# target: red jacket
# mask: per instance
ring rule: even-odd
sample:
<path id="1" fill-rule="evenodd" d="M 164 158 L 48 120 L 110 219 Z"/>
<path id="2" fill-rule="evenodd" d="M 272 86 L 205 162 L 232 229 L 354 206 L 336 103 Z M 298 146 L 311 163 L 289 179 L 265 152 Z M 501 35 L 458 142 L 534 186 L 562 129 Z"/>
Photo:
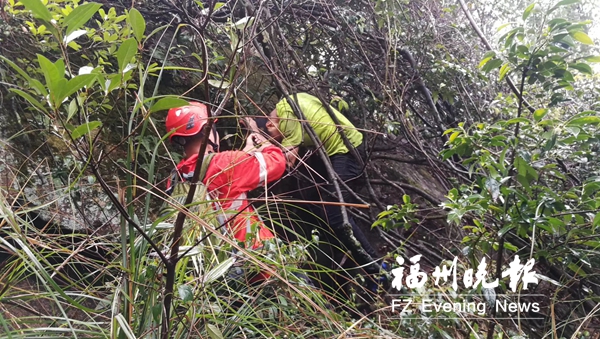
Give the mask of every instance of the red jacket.
<path id="1" fill-rule="evenodd" d="M 255 249 L 261 246 L 261 240 L 271 239 L 275 237 L 271 231 L 267 229 L 252 206 L 248 207 L 247 193 L 252 190 L 278 179 L 283 175 L 286 165 L 286 160 L 281 150 L 275 146 L 269 146 L 258 152 L 247 153 L 242 151 L 228 151 L 217 153 L 211 159 L 202 182 L 205 184 L 212 199 L 217 200 L 212 206 L 218 213 L 218 221 L 223 223 L 238 212 L 243 211 L 228 224 L 228 228 L 236 239 L 243 242 L 246 240 L 246 235 L 252 228 L 255 223 L 258 231 L 252 248 Z M 197 160 L 197 154 L 181 161 L 176 168 L 183 180 L 191 179 Z"/>

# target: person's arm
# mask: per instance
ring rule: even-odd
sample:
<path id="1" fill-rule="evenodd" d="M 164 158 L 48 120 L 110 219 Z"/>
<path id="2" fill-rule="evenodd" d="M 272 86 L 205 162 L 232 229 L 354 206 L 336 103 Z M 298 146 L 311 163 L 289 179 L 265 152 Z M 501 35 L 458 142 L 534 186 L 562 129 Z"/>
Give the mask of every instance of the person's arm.
<path id="1" fill-rule="evenodd" d="M 260 133 L 261 132 L 255 120 L 251 117 L 244 117 L 240 119 L 240 122 L 243 124 L 249 129 L 251 133 Z"/>
<path id="2" fill-rule="evenodd" d="M 270 145 L 272 145 L 262 134 L 258 133 L 251 133 L 247 138 L 244 149 L 243 150 L 244 152 L 249 153 L 259 151 Z"/>
<path id="3" fill-rule="evenodd" d="M 284 147 L 284 152 L 286 159 L 287 166 L 291 168 L 295 165 L 295 163 L 299 157 L 298 146 L 291 146 L 287 147 Z"/>
<path id="4" fill-rule="evenodd" d="M 242 151 L 230 151 L 217 154 L 221 170 L 219 184 L 223 187 L 227 186 L 232 190 L 240 193 L 249 191 L 265 185 L 265 183 L 274 181 L 281 178 L 286 168 L 286 159 L 281 149 L 271 144 L 266 144 L 249 153 Z"/>
<path id="5" fill-rule="evenodd" d="M 293 167 L 298 158 L 298 149 L 303 140 L 303 136 L 301 123 L 297 120 L 290 106 L 286 103 L 285 105 L 279 105 L 276 112 L 280 119 L 279 124 L 279 128 L 283 136 L 281 143 L 288 167 Z M 250 136 L 247 140 L 244 151 L 251 152 L 254 147 L 252 146 L 253 142 L 257 144 L 268 142 L 263 136 L 254 119 L 250 117 L 245 117 L 240 120 L 251 132 Z M 255 134 L 254 141 L 251 137 Z"/>
<path id="6" fill-rule="evenodd" d="M 279 179 L 283 176 L 286 168 L 286 159 L 282 151 L 279 147 L 269 144 L 261 148 L 260 152 L 255 152 L 255 158 L 257 154 L 261 154 L 264 159 L 264 163 L 266 171 L 265 179 L 256 186 L 258 187 L 262 186 L 265 182 L 269 183 Z M 259 164 L 261 165 L 262 161 L 261 161 L 260 156 L 256 158 L 259 160 Z"/>

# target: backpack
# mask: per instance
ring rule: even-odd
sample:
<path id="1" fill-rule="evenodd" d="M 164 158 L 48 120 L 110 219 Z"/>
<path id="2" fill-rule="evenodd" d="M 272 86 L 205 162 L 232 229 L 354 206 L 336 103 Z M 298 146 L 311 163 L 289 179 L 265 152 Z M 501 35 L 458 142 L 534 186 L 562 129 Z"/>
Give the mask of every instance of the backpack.
<path id="1" fill-rule="evenodd" d="M 196 184 L 196 190 L 191 204 L 187 206 L 188 210 L 199 218 L 207 222 L 216 228 L 219 224 L 215 216 L 215 210 L 212 203 L 210 203 L 211 197 L 206 186 L 203 181 L 211 161 L 216 153 L 208 153 L 204 158 L 200 171 L 198 182 Z M 175 168 L 172 173 L 171 180 L 171 184 L 167 191 L 169 197 L 164 202 L 159 214 L 162 216 L 167 216 L 165 222 L 174 224 L 177 214 L 177 206 L 183 206 L 191 186 L 189 182 L 180 180 L 180 175 Z M 183 236 L 183 244 L 187 244 L 191 242 L 202 233 L 202 227 L 192 218 L 187 217 L 185 222 Z M 191 179 L 192 172 L 186 176 L 184 174 L 184 179 Z"/>
<path id="2" fill-rule="evenodd" d="M 205 229 L 206 224 L 198 222 L 188 216 L 185 220 L 182 235 L 181 249 L 189 249 L 189 245 L 195 245 L 198 239 L 210 234 L 206 239 L 206 247 L 204 243 L 198 245 L 198 251 L 194 250 L 189 254 L 204 253 L 204 255 L 191 258 L 198 273 L 202 275 L 202 260 L 205 265 L 209 263 L 221 262 L 223 273 L 233 266 L 237 272 L 242 271 L 251 275 L 248 279 L 252 282 L 258 282 L 267 278 L 271 275 L 263 271 L 257 274 L 252 273 L 255 269 L 246 272 L 241 268 L 245 260 L 238 261 L 237 250 L 229 248 L 223 251 L 221 240 L 210 231 Z M 195 194 L 191 204 L 187 206 L 188 210 L 199 218 L 208 223 L 215 229 L 220 227 L 222 234 L 228 234 L 228 227 L 224 224 L 234 213 L 236 207 L 231 206 L 229 211 L 224 211 L 216 196 L 208 192 L 208 187 L 203 183 L 209 166 L 216 153 L 210 153 L 205 155 L 201 166 Z M 188 180 L 193 176 L 193 172 L 183 176 L 184 181 L 180 181 L 180 175 L 175 168 L 172 175 L 171 184 L 168 192 L 170 196 L 165 202 L 160 214 L 171 213 L 165 221 L 174 224 L 177 213 L 177 207 L 184 204 L 191 186 Z M 201 248 L 212 247 L 213 252 L 202 252 Z M 272 248 L 269 252 L 276 252 Z M 260 221 L 260 215 L 256 214 Z"/>

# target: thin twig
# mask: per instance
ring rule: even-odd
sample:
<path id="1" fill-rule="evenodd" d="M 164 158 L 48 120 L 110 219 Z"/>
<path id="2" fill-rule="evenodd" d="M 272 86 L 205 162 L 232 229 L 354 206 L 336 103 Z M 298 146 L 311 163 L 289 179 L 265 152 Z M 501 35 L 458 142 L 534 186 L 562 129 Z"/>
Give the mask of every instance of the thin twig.
<path id="1" fill-rule="evenodd" d="M 494 49 L 488 41 L 483 33 L 475 22 L 463 0 L 458 0 L 461 7 L 472 27 L 479 37 L 489 52 L 490 51 L 494 51 Z M 514 94 L 518 96 L 519 99 L 531 113 L 535 112 L 535 108 L 530 105 L 527 100 L 522 97 L 522 92 L 518 90 L 514 83 L 510 77 L 511 76 L 506 76 L 505 78 L 510 88 Z"/>
<path id="2" fill-rule="evenodd" d="M 351 249 L 356 256 L 357 262 L 368 263 L 371 265 L 376 265 L 376 269 L 380 272 L 380 266 L 362 247 L 360 243 L 354 236 L 351 225 L 349 222 L 348 215 L 345 207 L 343 205 L 341 209 L 343 221 L 343 232 L 341 232 L 342 242 Z M 273 78 L 277 87 L 283 94 L 297 118 L 301 119 L 301 123 L 315 145 L 321 144 L 313 128 L 307 123 L 304 115 L 298 106 L 295 100 L 292 100 L 286 88 L 278 77 L 274 76 Z M 330 161 L 322 147 L 318 147 L 317 153 L 323 162 L 327 171 L 329 177 L 333 185 L 338 196 L 338 200 L 342 203 L 344 202 L 338 177 L 332 167 Z M 257 41 L 254 41 L 255 46 L 261 55 L 265 63 L 271 70 L 273 74 L 278 74 L 272 69 L 276 66 L 264 54 Z"/>
<path id="3" fill-rule="evenodd" d="M 310 204 L 328 206 L 341 206 L 358 208 L 367 209 L 371 206 L 367 204 L 361 204 L 347 203 L 337 202 L 319 201 L 297 200 L 289 200 L 278 198 L 274 198 L 270 200 L 273 202 L 291 203 L 296 204 Z M 248 201 L 260 201 L 264 202 L 264 199 L 259 199 L 247 198 Z"/>

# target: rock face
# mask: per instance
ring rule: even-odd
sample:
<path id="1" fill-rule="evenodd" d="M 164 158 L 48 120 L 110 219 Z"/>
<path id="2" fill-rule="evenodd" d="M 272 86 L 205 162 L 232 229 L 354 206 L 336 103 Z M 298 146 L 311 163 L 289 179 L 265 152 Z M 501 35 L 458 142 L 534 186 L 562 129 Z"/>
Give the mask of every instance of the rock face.
<path id="1" fill-rule="evenodd" d="M 117 212 L 110 202 L 108 197 L 94 181 L 92 177 L 83 176 L 78 182 L 73 183 L 77 176 L 76 172 L 70 173 L 69 177 L 71 181 L 66 183 L 54 174 L 47 159 L 40 155 L 32 154 L 23 154 L 24 148 L 14 144 L 4 139 L 0 139 L 0 191 L 3 197 L 7 199 L 7 204 L 15 205 L 17 201 L 26 209 L 32 209 L 38 217 L 66 229 L 87 232 L 93 231 L 100 227 L 107 231 L 115 229 L 118 222 Z"/>

